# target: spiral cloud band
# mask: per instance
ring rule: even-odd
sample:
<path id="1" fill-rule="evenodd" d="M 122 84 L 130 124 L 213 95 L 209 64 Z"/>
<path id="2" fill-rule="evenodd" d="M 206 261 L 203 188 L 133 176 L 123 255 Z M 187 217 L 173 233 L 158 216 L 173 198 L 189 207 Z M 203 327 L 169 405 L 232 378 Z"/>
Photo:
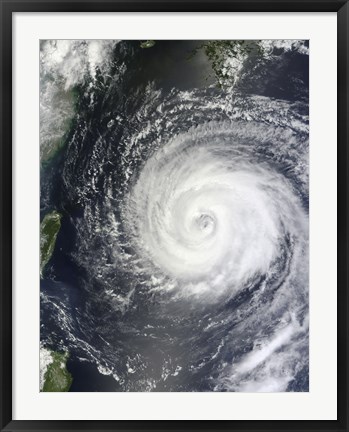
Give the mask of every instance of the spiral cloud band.
<path id="1" fill-rule="evenodd" d="M 176 286 L 183 291 L 178 295 L 192 295 L 203 300 L 216 300 L 223 295 L 231 297 L 244 288 L 246 284 L 254 279 L 271 272 L 279 265 L 282 252 L 286 250 L 285 239 L 289 239 L 294 244 L 293 259 L 297 259 L 297 250 L 304 247 L 307 236 L 307 217 L 300 200 L 289 181 L 269 164 L 258 160 L 258 156 L 253 150 L 256 142 L 271 140 L 284 140 L 284 129 L 278 128 L 269 131 L 266 126 L 255 124 L 247 128 L 240 122 L 212 123 L 191 130 L 167 143 L 146 162 L 128 198 L 124 211 L 125 226 L 141 260 L 136 262 L 149 272 L 158 272 L 172 280 L 171 288 Z"/>
<path id="2" fill-rule="evenodd" d="M 88 273 L 91 281 L 103 282 L 99 290 L 95 293 L 95 285 L 85 285 L 89 300 L 86 306 L 86 314 L 94 313 L 94 298 L 108 310 L 103 321 L 108 324 L 103 339 L 115 334 L 115 341 L 99 353 L 93 351 L 93 357 L 99 359 L 99 369 L 113 376 L 122 390 L 131 391 L 162 389 L 166 391 L 170 384 L 180 391 L 188 391 L 188 376 L 195 380 L 195 388 L 211 391 L 292 391 L 293 385 L 308 376 L 308 219 L 307 134 L 303 133 L 304 123 L 298 123 L 293 127 L 238 118 L 221 121 L 214 120 L 160 135 L 152 142 L 154 128 L 146 129 L 131 137 L 120 159 L 121 173 L 114 174 L 117 163 L 106 173 L 96 171 L 88 189 L 83 184 L 84 218 L 76 221 L 79 248 L 75 259 Z M 108 161 L 108 146 L 101 141 L 92 157 Z M 144 376 L 153 376 L 153 361 L 161 364 L 161 375 L 155 380 L 144 380 Z M 174 116 L 169 111 L 165 119 L 170 128 L 175 128 L 179 121 L 177 110 Z M 94 194 L 98 184 L 103 184 L 104 192 L 96 202 L 90 201 L 90 190 Z M 149 359 L 148 344 L 142 338 L 150 338 L 157 361 Z M 67 164 L 65 177 L 69 182 L 69 173 Z M 188 109 L 183 109 L 182 116 L 188 115 Z"/>

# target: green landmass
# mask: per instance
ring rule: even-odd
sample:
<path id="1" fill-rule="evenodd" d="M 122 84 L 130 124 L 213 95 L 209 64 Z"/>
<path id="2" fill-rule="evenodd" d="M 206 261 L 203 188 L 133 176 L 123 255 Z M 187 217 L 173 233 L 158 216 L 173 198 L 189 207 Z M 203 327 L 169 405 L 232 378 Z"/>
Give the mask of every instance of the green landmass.
<path id="1" fill-rule="evenodd" d="M 140 45 L 141 48 L 150 48 L 154 46 L 156 42 L 153 40 L 146 40 L 148 41 L 141 42 Z"/>
<path id="2" fill-rule="evenodd" d="M 53 211 L 46 215 L 41 223 L 40 228 L 40 276 L 42 277 L 44 269 L 46 265 L 49 261 L 52 255 L 54 250 L 57 237 L 59 231 L 61 226 L 61 215 L 57 211 Z"/>
<path id="3" fill-rule="evenodd" d="M 51 351 L 53 362 L 48 365 L 47 370 L 44 376 L 44 381 L 43 392 L 67 392 L 70 388 L 73 380 L 72 376 L 68 371 L 66 365 L 69 356 L 69 352 L 62 353 Z"/>
<path id="4" fill-rule="evenodd" d="M 213 70 L 215 74 L 217 81 L 219 87 L 234 85 L 234 73 L 233 69 L 229 74 L 229 64 L 227 60 L 236 58 L 238 59 L 251 54 L 255 55 L 259 55 L 261 51 L 257 41 L 249 40 L 215 40 L 211 41 L 205 41 L 194 50 L 189 57 L 190 58 L 197 54 L 201 50 L 203 50 L 211 64 Z"/>

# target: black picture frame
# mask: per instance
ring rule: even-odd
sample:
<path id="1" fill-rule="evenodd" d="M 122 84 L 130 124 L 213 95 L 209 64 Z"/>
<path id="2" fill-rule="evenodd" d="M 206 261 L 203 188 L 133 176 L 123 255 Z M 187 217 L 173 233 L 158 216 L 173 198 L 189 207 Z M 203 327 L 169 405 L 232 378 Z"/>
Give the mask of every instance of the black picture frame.
<path id="1" fill-rule="evenodd" d="M 0 417 L 1 431 L 165 431 L 217 430 L 226 431 L 349 431 L 348 404 L 348 266 L 348 233 L 347 229 L 348 179 L 348 88 L 348 50 L 349 6 L 348 1 L 336 0 L 217 0 L 173 0 L 169 1 L 115 0 L 40 1 L 24 0 L 20 1 L 0 0 L 1 28 L 1 62 L 0 129 L 1 133 L 0 152 L 1 167 L 0 172 L 0 274 L 1 280 L 0 295 L 1 315 L 0 390 L 1 394 Z M 338 318 L 337 326 L 338 336 L 338 419 L 331 421 L 304 421 L 300 420 L 266 421 L 133 421 L 18 421 L 12 419 L 12 264 L 12 85 L 12 14 L 16 12 L 123 12 L 129 12 L 303 12 L 336 12 L 338 27 L 337 44 L 338 90 L 338 140 L 337 144 L 338 160 L 338 229 L 337 233 L 338 247 L 338 302 L 337 306 Z"/>

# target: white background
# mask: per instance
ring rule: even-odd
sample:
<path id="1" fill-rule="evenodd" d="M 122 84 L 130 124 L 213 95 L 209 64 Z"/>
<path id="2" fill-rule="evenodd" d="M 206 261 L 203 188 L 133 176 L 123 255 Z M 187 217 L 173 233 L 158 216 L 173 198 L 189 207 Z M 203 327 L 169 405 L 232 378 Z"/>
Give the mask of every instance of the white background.
<path id="1" fill-rule="evenodd" d="M 13 272 L 14 330 L 13 353 L 14 419 L 254 419 L 337 419 L 336 384 L 336 238 L 337 234 L 336 197 L 336 13 L 289 14 L 269 13 L 186 13 L 48 14 L 20 13 L 14 15 L 14 110 L 13 141 L 14 237 Z M 310 393 L 50 393 L 39 393 L 39 108 L 39 39 L 310 39 Z"/>

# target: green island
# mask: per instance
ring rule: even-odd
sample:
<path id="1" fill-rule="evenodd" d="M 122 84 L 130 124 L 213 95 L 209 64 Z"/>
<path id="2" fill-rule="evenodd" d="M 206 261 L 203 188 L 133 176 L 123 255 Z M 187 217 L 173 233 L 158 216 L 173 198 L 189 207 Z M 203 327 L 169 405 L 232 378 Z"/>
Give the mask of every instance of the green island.
<path id="1" fill-rule="evenodd" d="M 45 392 L 68 392 L 71 386 L 73 380 L 72 376 L 68 371 L 66 365 L 69 356 L 68 352 L 61 353 L 53 351 L 50 351 L 52 362 L 47 366 L 47 370 L 44 376 L 44 383 L 42 391 Z"/>
<path id="2" fill-rule="evenodd" d="M 148 41 L 141 42 L 140 45 L 141 48 L 150 48 L 154 46 L 156 42 L 153 40 L 146 40 Z"/>
<path id="3" fill-rule="evenodd" d="M 52 211 L 52 212 L 46 215 L 41 223 L 40 228 L 40 276 L 42 277 L 44 269 L 46 265 L 49 261 L 52 255 L 54 250 L 57 237 L 59 231 L 61 226 L 61 217 L 63 216 L 56 211 Z"/>

